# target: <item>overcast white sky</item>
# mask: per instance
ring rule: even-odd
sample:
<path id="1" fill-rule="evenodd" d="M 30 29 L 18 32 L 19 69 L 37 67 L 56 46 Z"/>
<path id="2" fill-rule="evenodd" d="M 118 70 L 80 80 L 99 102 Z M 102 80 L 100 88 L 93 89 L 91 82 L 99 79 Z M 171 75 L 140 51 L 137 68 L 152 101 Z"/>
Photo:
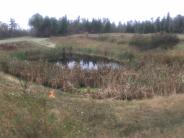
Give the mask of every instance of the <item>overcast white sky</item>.
<path id="1" fill-rule="evenodd" d="M 171 16 L 176 16 L 174 15 L 180 14 L 184 15 L 184 0 L 0 0 L 0 21 L 7 22 L 9 21 L 10 17 L 14 18 L 18 24 L 22 27 L 27 28 L 28 20 L 33 14 L 38 13 L 42 14 L 44 16 L 48 15 L 49 16 L 59 17 L 67 15 L 69 19 L 74 19 L 78 17 L 78 16 L 83 17 L 90 19 L 94 17 L 94 18 L 98 18 L 107 17 L 111 20 L 116 22 L 120 21 L 124 22 L 128 20 L 144 20 L 149 19 L 153 16 L 155 18 L 159 16 L 162 17 L 169 12 Z"/>

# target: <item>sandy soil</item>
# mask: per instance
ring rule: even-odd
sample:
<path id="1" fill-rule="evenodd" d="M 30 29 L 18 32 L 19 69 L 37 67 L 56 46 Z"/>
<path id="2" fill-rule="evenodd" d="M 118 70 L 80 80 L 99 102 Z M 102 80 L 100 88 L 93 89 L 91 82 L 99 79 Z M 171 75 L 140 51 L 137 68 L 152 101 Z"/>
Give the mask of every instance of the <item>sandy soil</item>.
<path id="1" fill-rule="evenodd" d="M 50 39 L 46 38 L 41 38 L 27 37 L 20 37 L 18 38 L 12 38 L 8 39 L 0 40 L 0 44 L 8 43 L 19 42 L 24 41 L 33 42 L 39 45 L 48 47 L 53 48 L 55 47 L 55 44 L 48 40 Z"/>

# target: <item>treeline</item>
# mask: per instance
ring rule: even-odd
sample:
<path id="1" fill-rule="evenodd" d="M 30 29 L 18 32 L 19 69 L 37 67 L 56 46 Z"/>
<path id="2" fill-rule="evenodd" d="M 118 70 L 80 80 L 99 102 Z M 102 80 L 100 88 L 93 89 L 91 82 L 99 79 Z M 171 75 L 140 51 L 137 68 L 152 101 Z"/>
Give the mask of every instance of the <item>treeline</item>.
<path id="1" fill-rule="evenodd" d="M 1 22 L 0 23 L 0 39 L 12 37 L 24 36 L 29 34 L 27 30 L 25 30 L 21 29 L 14 19 L 11 18 L 9 24 Z"/>
<path id="2" fill-rule="evenodd" d="M 90 21 L 87 19 L 81 19 L 79 16 L 78 18 L 74 20 L 70 20 L 65 16 L 59 19 L 52 17 L 51 18 L 47 16 L 45 17 L 39 14 L 36 14 L 31 17 L 29 21 L 29 25 L 30 25 L 32 29 L 32 33 L 37 36 L 41 36 L 60 35 L 64 35 L 78 33 L 82 33 L 86 32 L 91 33 L 110 33 L 114 32 L 135 33 L 154 33 L 158 32 L 177 33 L 184 33 L 184 16 L 179 15 L 173 18 L 171 18 L 169 12 L 166 17 L 160 18 L 159 16 L 156 20 L 150 19 L 152 20 L 140 21 L 129 21 L 126 23 L 122 24 L 120 21 L 118 25 L 117 25 L 113 22 L 111 22 L 108 18 L 100 19 L 93 19 Z"/>
<path id="3" fill-rule="evenodd" d="M 168 12 L 167 16 L 162 18 L 162 19 L 159 17 L 155 20 L 152 19 L 150 20 L 139 22 L 141 21 L 129 21 L 124 25 L 122 27 L 125 32 L 132 33 L 154 33 L 159 32 L 176 33 L 184 33 L 184 16 L 180 15 L 175 16 L 177 17 L 171 18 L 169 13 Z"/>
<path id="4" fill-rule="evenodd" d="M 49 18 L 48 16 L 44 17 L 43 16 L 39 14 L 36 14 L 32 16 L 29 21 L 29 25 L 31 26 L 32 30 L 33 33 L 37 36 L 41 36 L 60 35 L 64 35 L 76 33 L 81 33 L 85 32 L 94 33 L 105 33 L 114 32 L 117 28 L 115 24 L 116 23 L 111 23 L 109 19 L 106 18 L 102 19 L 94 19 L 91 21 L 90 21 L 87 19 L 80 19 L 80 17 L 79 17 L 75 20 L 70 20 L 65 16 L 59 19 L 57 19 L 53 17 Z"/>
<path id="5" fill-rule="evenodd" d="M 165 17 L 161 18 L 159 17 L 154 20 L 154 19 L 143 21 L 128 21 L 127 23 L 123 23 L 119 22 L 119 24 L 115 24 L 115 23 L 110 21 L 108 18 L 98 19 L 94 19 L 90 20 L 78 17 L 78 18 L 74 20 L 70 20 L 65 16 L 61 18 L 57 19 L 53 17 L 47 17 L 49 16 L 43 17 L 42 15 L 38 14 L 34 14 L 29 20 L 29 24 L 31 28 L 31 30 L 25 30 L 21 29 L 14 19 L 10 19 L 10 23 L 8 24 L 1 22 L 0 23 L 0 38 L 14 37 L 27 35 L 31 34 L 35 36 L 46 37 L 51 36 L 64 35 L 82 33 L 111 33 L 115 32 L 132 33 L 154 33 L 158 32 L 177 33 L 184 33 L 184 16 L 180 15 L 175 16 L 177 17 L 171 18 L 169 12 Z"/>

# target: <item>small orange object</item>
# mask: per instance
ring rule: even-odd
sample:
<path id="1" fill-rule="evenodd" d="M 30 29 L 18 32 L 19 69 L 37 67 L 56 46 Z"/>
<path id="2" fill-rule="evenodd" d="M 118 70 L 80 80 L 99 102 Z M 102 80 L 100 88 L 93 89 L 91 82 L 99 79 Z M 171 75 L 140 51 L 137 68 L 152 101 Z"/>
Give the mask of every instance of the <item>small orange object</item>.
<path id="1" fill-rule="evenodd" d="M 55 98 L 56 96 L 55 95 L 55 91 L 53 90 L 51 90 L 48 95 L 49 98 Z"/>

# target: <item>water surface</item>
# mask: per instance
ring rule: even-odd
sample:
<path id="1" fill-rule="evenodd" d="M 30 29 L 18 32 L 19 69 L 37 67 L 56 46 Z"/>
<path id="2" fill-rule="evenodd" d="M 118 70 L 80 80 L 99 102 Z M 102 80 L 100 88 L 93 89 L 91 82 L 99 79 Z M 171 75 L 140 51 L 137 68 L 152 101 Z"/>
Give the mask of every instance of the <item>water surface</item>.
<path id="1" fill-rule="evenodd" d="M 61 66 L 66 66 L 71 69 L 72 69 L 77 66 L 80 66 L 81 69 L 85 69 L 90 70 L 94 69 L 97 70 L 98 68 L 109 67 L 107 68 L 117 69 L 121 67 L 122 65 L 119 64 L 115 62 L 109 61 L 111 62 L 97 61 L 88 60 L 84 60 L 80 59 L 82 60 L 73 60 L 65 61 L 67 60 L 63 61 L 58 61 L 57 60 L 56 65 Z"/>

